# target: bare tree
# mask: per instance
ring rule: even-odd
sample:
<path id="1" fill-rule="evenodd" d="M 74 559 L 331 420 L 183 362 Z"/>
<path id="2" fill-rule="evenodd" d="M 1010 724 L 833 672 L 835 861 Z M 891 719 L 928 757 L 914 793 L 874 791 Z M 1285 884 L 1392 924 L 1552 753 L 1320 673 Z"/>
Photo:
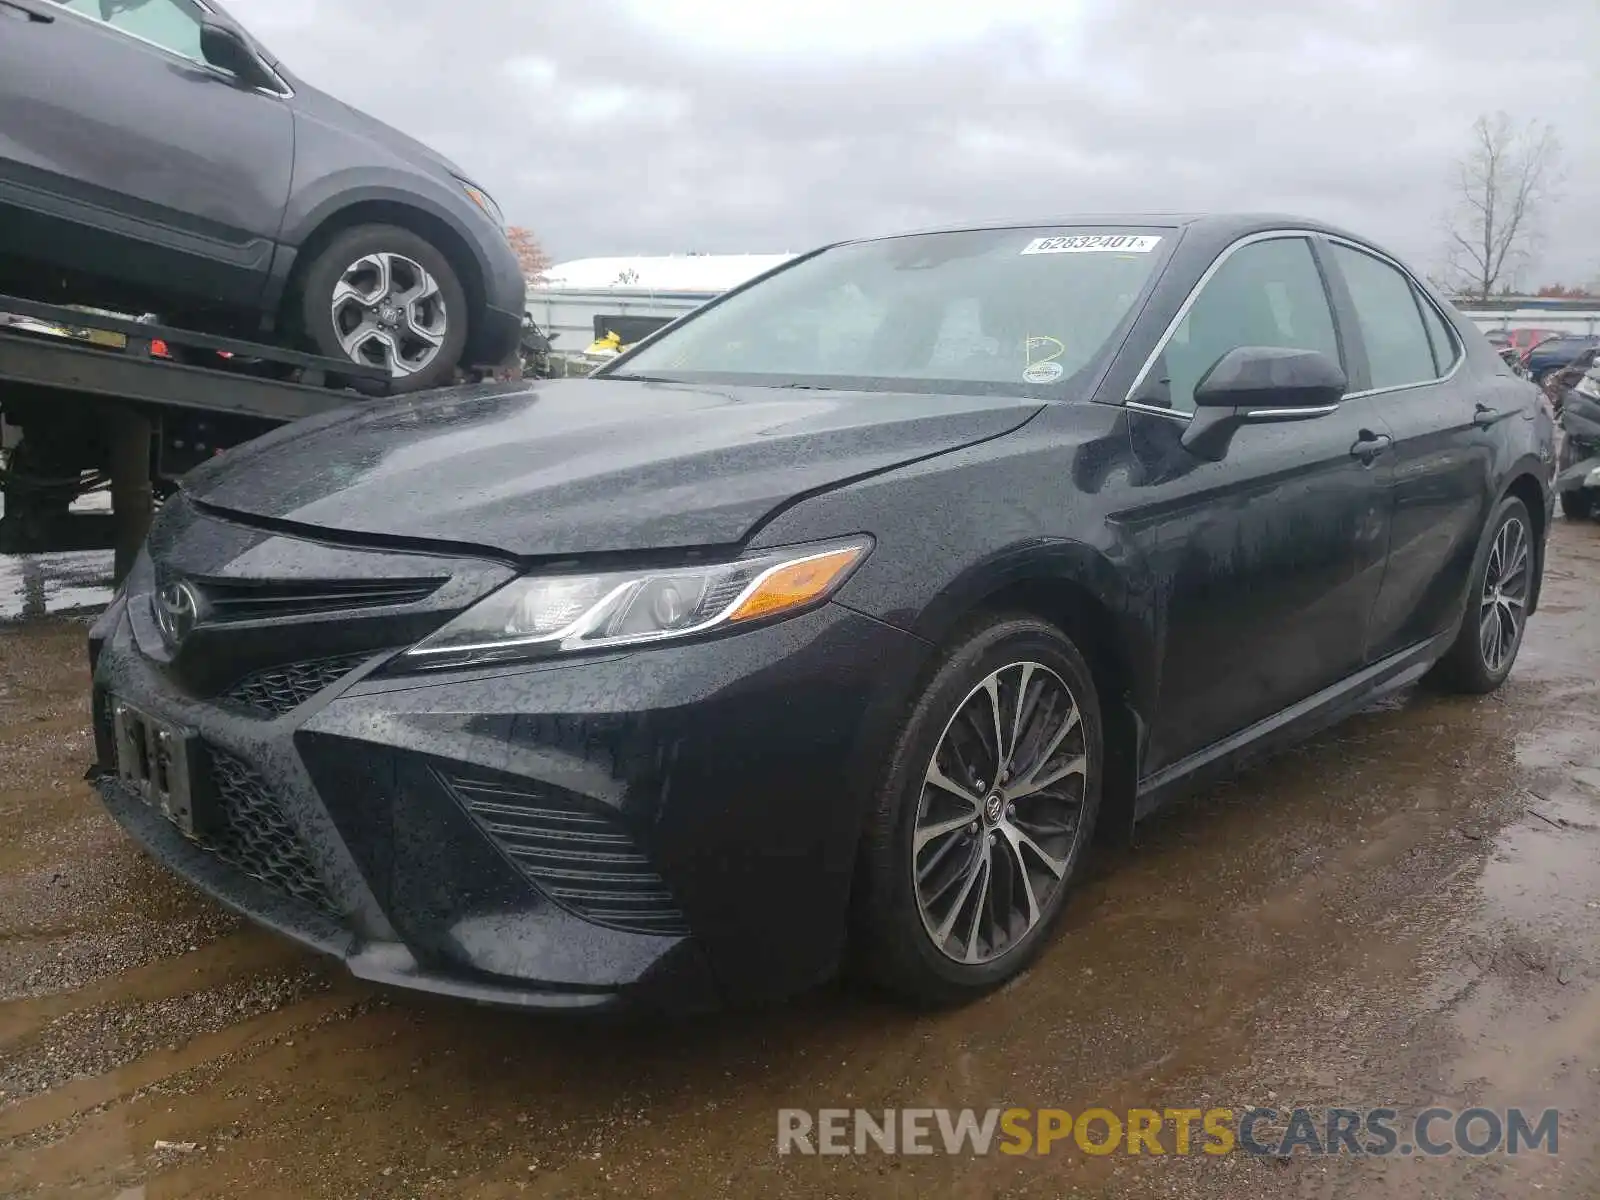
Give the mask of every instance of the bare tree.
<path id="1" fill-rule="evenodd" d="M 1508 287 L 1538 234 L 1538 221 L 1556 186 L 1560 145 L 1551 125 L 1534 122 L 1518 128 L 1505 112 L 1480 116 L 1474 124 L 1471 148 L 1456 166 L 1453 188 L 1457 198 L 1447 226 L 1449 241 L 1447 260 L 1450 275 L 1459 293 L 1482 299 Z"/>
<path id="2" fill-rule="evenodd" d="M 551 264 L 548 256 L 533 233 L 524 227 L 512 226 L 507 229 L 507 236 L 516 254 L 525 279 L 532 281 L 544 274 Z"/>

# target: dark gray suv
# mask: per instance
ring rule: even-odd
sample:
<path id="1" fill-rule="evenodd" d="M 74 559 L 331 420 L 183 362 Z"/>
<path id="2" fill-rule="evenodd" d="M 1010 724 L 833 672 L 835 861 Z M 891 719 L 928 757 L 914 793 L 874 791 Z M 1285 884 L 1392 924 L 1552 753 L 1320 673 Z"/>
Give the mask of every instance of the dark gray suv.
<path id="1" fill-rule="evenodd" d="M 447 383 L 456 365 L 499 365 L 515 351 L 524 307 L 524 281 L 494 201 L 455 165 L 416 141 L 300 81 L 211 0 L 0 0 L 0 289 L 159 313 L 169 322 L 213 332 L 307 344 L 326 354 L 386 366 L 400 391 Z"/>

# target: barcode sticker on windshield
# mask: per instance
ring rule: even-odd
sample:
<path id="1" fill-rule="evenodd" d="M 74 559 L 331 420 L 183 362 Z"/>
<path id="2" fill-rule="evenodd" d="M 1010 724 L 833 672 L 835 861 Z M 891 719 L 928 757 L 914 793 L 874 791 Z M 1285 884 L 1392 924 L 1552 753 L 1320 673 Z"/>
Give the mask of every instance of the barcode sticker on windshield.
<path id="1" fill-rule="evenodd" d="M 1162 239 L 1157 235 L 1069 235 L 1036 238 L 1023 248 L 1021 254 L 1087 253 L 1097 252 L 1150 253 Z"/>

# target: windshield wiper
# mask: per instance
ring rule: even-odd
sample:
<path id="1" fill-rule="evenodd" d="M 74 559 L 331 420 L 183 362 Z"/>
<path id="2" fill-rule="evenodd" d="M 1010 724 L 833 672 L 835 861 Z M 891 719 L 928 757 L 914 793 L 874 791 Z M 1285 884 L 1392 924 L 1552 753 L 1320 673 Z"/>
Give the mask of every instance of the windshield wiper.
<path id="1" fill-rule="evenodd" d="M 669 383 L 680 382 L 668 378 L 626 373 L 610 373 L 593 377 L 600 380 L 612 379 L 616 380 L 642 382 Z"/>

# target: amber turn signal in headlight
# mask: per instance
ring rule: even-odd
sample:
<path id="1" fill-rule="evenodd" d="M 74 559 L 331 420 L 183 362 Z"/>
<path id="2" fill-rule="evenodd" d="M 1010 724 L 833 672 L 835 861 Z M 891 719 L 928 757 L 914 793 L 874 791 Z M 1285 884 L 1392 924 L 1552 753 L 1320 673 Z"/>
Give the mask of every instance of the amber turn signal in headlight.
<path id="1" fill-rule="evenodd" d="M 585 650 L 637 645 L 691 636 L 735 624 L 792 615 L 823 601 L 840 586 L 871 549 L 871 539 L 864 535 L 830 542 L 759 551 L 731 561 L 681 567 L 585 574 L 533 575 L 516 579 L 477 603 L 402 655 L 395 665 L 405 668 L 461 666 Z"/>

